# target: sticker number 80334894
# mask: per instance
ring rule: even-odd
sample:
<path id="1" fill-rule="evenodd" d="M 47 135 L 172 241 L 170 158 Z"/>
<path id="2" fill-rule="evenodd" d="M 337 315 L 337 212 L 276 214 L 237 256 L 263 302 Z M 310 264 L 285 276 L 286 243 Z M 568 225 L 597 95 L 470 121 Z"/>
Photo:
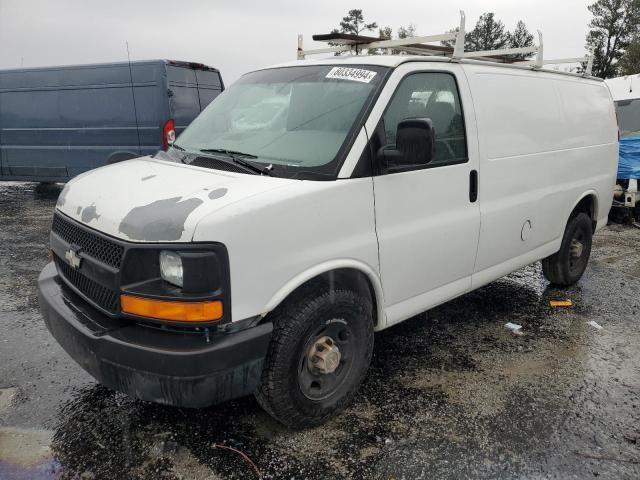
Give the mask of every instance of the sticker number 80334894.
<path id="1" fill-rule="evenodd" d="M 325 76 L 329 78 L 355 81 L 365 83 L 370 83 L 377 73 L 372 71 L 362 69 L 343 67 L 335 67 Z"/>

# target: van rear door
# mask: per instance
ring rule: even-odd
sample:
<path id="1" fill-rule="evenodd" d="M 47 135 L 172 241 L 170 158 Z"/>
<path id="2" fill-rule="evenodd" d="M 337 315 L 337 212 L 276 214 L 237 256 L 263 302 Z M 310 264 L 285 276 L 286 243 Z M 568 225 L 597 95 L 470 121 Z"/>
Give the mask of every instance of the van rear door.
<path id="1" fill-rule="evenodd" d="M 201 111 L 215 98 L 220 94 L 224 87 L 219 72 L 213 69 L 197 69 L 195 70 L 198 87 L 200 106 Z"/>
<path id="2" fill-rule="evenodd" d="M 196 75 L 196 71 L 187 64 L 168 64 L 166 68 L 169 94 L 170 118 L 174 120 L 176 135 L 179 135 L 200 112 L 200 102 Z"/>

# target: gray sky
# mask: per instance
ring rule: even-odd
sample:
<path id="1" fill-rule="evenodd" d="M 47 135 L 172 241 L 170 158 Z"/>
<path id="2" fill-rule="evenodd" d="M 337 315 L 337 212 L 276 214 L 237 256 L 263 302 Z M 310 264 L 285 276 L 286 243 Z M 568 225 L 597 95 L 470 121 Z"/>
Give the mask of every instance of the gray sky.
<path id="1" fill-rule="evenodd" d="M 458 11 L 463 8 L 467 15 L 467 29 L 471 29 L 482 12 L 493 11 L 511 30 L 521 18 L 531 31 L 542 30 L 545 44 L 545 57 L 576 57 L 584 54 L 584 41 L 591 15 L 586 8 L 593 0 L 463 0 L 440 2 L 421 0 L 377 0 L 347 2 L 343 0 L 299 1 L 269 0 L 128 0 L 0 0 L 0 68 L 43 66 L 80 63 L 92 63 L 126 60 L 125 40 L 129 42 L 132 60 L 156 58 L 165 58 L 200 62 L 219 68 L 227 84 L 244 73 L 258 67 L 295 59 L 298 32 L 305 35 L 305 48 L 313 48 L 311 34 L 330 32 L 349 8 L 362 8 L 367 21 L 390 26 L 395 30 L 402 25 L 414 24 L 421 35 L 442 33 L 458 25 Z"/>

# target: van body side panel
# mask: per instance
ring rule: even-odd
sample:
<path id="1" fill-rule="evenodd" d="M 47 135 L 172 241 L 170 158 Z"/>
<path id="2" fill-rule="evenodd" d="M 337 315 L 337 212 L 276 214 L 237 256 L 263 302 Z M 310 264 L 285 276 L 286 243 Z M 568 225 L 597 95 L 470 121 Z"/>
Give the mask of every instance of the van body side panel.
<path id="1" fill-rule="evenodd" d="M 164 121 L 168 118 L 169 102 L 166 86 L 166 74 L 164 61 L 155 63 L 132 64 L 133 92 L 135 96 L 136 117 L 134 120 L 138 128 L 139 142 L 138 155 L 143 156 L 153 154 L 161 148 L 163 143 L 162 138 Z M 148 79 L 153 79 L 152 83 Z"/>
<path id="2" fill-rule="evenodd" d="M 203 218 L 196 227 L 193 241 L 203 241 L 214 238 L 227 246 L 230 264 L 233 320 L 239 320 L 265 314 L 275 305 L 273 299 L 283 298 L 297 286 L 296 279 L 307 278 L 306 271 L 315 275 L 334 265 L 366 265 L 361 271 L 378 273 L 378 252 L 374 223 L 372 178 L 360 178 L 331 181 L 291 181 L 287 186 L 271 190 L 268 196 L 256 196 L 225 207 Z M 274 183 L 274 178 L 249 176 L 267 183 Z M 226 197 L 234 194 L 234 186 L 230 183 Z M 211 200 L 212 205 L 221 200 Z"/>
<path id="3" fill-rule="evenodd" d="M 0 180 L 65 181 L 83 172 L 121 159 L 152 154 L 163 147 L 163 126 L 168 119 L 175 118 L 178 132 L 182 131 L 223 88 L 222 80 L 218 71 L 206 66 L 192 66 L 183 62 L 155 60 L 138 62 L 6 70 L 0 71 Z"/>
<path id="4" fill-rule="evenodd" d="M 588 192 L 596 192 L 599 208 L 595 219 L 606 217 L 611 201 L 617 162 L 617 131 L 612 101 L 604 83 L 593 80 L 583 80 L 541 72 L 514 71 L 488 66 L 464 65 L 470 84 L 477 115 L 480 150 L 479 192 L 482 225 L 473 288 L 557 251 L 572 208 Z"/>
<path id="5" fill-rule="evenodd" d="M 0 103 L 3 179 L 64 181 L 84 171 L 106 164 L 114 153 L 129 153 L 136 156 L 145 152 L 157 151 L 161 144 L 160 127 L 158 123 L 160 105 L 167 102 L 166 95 L 162 98 L 161 79 L 163 68 L 163 61 L 132 63 L 131 67 L 126 63 L 0 71 Z"/>

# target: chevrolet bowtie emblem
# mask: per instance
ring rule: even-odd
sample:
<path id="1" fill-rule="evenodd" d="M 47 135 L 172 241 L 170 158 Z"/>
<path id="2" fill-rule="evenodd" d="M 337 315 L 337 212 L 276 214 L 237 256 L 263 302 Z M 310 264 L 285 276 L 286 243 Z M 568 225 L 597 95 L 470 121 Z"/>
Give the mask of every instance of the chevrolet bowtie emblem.
<path id="1" fill-rule="evenodd" d="M 81 261 L 82 260 L 77 251 L 71 248 L 65 252 L 65 258 L 68 262 L 71 267 L 76 270 L 80 267 Z"/>

